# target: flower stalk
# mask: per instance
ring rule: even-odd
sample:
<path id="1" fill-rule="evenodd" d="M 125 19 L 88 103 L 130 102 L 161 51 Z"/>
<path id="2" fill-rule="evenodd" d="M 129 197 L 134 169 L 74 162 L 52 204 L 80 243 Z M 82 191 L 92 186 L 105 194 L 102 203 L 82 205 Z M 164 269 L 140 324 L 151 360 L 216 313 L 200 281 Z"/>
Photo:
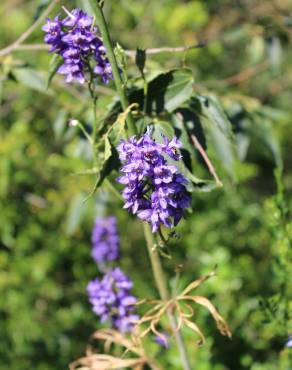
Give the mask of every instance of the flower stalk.
<path id="1" fill-rule="evenodd" d="M 163 301 L 167 301 L 170 298 L 164 274 L 159 256 L 156 248 L 155 247 L 155 241 L 149 224 L 144 223 L 144 233 L 145 237 L 154 277 L 157 288 L 159 292 L 160 297 Z M 168 310 L 167 314 L 179 351 L 183 367 L 184 370 L 191 370 L 191 368 L 188 357 L 183 338 L 180 331 L 177 330 L 178 326 L 176 318 L 170 310 Z"/>
<path id="2" fill-rule="evenodd" d="M 107 56 L 111 65 L 116 88 L 120 99 L 123 110 L 126 111 L 129 105 L 129 103 L 126 95 L 116 59 L 107 25 L 102 8 L 102 4 L 95 0 L 90 0 L 90 3 L 94 11 L 96 19 L 106 50 Z M 155 281 L 161 298 L 163 300 L 169 300 L 169 294 L 165 278 L 159 257 L 157 251 L 154 250 L 155 242 L 149 224 L 144 223 L 144 231 L 148 250 L 150 258 Z M 177 330 L 177 320 L 170 310 L 168 310 L 168 318 L 174 334 L 182 362 L 183 368 L 185 370 L 191 370 L 186 350 L 183 339 L 179 330 Z M 128 131 L 130 135 L 135 135 L 137 131 L 130 111 L 126 119 Z"/>
<path id="3" fill-rule="evenodd" d="M 107 56 L 112 68 L 112 72 L 115 84 L 121 103 L 122 107 L 124 111 L 128 108 L 129 104 L 127 97 L 125 93 L 123 84 L 117 62 L 114 52 L 110 35 L 108 29 L 106 21 L 103 13 L 102 6 L 97 0 L 90 0 L 90 3 L 93 9 L 96 19 L 106 50 Z M 130 111 L 126 119 L 128 131 L 130 135 L 135 135 L 137 132 L 131 112 Z"/>

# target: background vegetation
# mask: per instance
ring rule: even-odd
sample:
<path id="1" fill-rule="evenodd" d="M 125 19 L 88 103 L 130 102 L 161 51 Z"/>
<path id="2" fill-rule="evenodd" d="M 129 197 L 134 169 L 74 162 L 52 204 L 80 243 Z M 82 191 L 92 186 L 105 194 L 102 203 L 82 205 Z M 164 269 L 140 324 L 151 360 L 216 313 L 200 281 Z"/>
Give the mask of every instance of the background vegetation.
<path id="1" fill-rule="evenodd" d="M 204 311 L 197 311 L 197 320 L 208 338 L 203 348 L 196 348 L 192 332 L 185 331 L 188 349 L 196 364 L 196 370 L 288 370 L 292 368 L 292 350 L 284 347 L 292 330 L 292 253 L 291 249 L 292 225 L 289 215 L 292 188 L 291 163 L 292 128 L 291 121 L 292 50 L 291 46 L 292 6 L 289 0 L 188 1 L 176 0 L 126 0 L 114 1 L 106 0 L 106 13 L 114 39 L 126 49 L 181 46 L 202 43 L 202 47 L 182 53 L 161 53 L 148 56 L 146 66 L 148 76 L 180 66 L 191 68 L 195 77 L 194 92 L 212 93 L 224 108 L 226 116 L 232 124 L 235 143 L 231 151 L 223 141 L 212 150 L 206 143 L 207 151 L 225 187 L 194 193 L 195 212 L 177 230 L 181 237 L 171 245 L 173 261 L 163 261 L 171 277 L 177 263 L 182 265 L 182 285 L 187 283 L 210 271 L 217 265 L 217 276 L 202 286 L 199 291 L 211 298 L 228 322 L 233 332 L 232 342 L 219 335 L 212 320 Z M 87 202 L 83 202 L 92 189 L 95 181 L 94 176 L 79 176 L 75 174 L 90 167 L 90 151 L 86 142 L 76 129 L 68 126 L 68 119 L 77 118 L 90 125 L 91 120 L 90 103 L 85 89 L 64 84 L 62 77 L 56 77 L 48 90 L 45 84 L 50 57 L 46 50 L 18 50 L 1 54 L 0 199 L 0 369 L 63 369 L 72 361 L 84 353 L 88 337 L 99 325 L 87 301 L 86 284 L 97 272 L 90 256 L 90 233 L 96 215 L 113 214 L 117 216 L 122 238 L 122 266 L 135 282 L 135 292 L 140 297 L 152 297 L 157 294 L 152 280 L 140 223 L 121 209 L 106 186 L 101 187 Z M 48 1 L 3 0 L 0 5 L 1 23 L 1 48 L 9 45 L 33 23 L 47 5 Z M 113 85 L 100 86 L 98 116 L 103 117 L 114 91 Z M 179 363 L 173 347 L 159 355 L 166 369 L 179 369 Z M 25 43 L 41 45 L 43 36 L 39 26 Z M 197 152 L 197 176 L 211 177 Z M 76 5 L 89 9 L 87 1 L 63 1 L 69 10 Z M 140 76 L 134 60 L 129 57 L 128 66 L 130 75 Z M 52 12 L 58 12 L 60 4 Z"/>

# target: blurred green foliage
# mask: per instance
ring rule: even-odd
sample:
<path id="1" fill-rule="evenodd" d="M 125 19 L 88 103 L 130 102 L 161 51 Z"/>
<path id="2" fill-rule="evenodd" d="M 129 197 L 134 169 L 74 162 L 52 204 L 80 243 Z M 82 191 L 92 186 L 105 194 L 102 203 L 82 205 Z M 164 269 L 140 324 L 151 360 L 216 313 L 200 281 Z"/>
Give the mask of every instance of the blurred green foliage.
<path id="1" fill-rule="evenodd" d="M 205 42 L 207 46 L 184 53 L 163 53 L 147 57 L 145 71 L 149 78 L 179 66 L 189 67 L 195 77 L 195 92 L 219 101 L 232 124 L 236 145 L 230 149 L 223 143 L 213 150 L 207 146 L 207 152 L 225 186 L 214 191 L 193 193 L 195 211 L 177 228 L 180 238 L 169 246 L 174 259 L 163 261 L 173 283 L 175 265 L 182 264 L 181 287 L 217 266 L 217 276 L 199 288 L 201 294 L 211 298 L 231 327 L 233 334 L 232 341 L 220 337 L 208 313 L 198 310 L 196 320 L 207 336 L 207 344 L 201 348 L 196 347 L 192 332 L 185 331 L 188 349 L 197 370 L 290 370 L 292 366 L 291 349 L 285 348 L 285 342 L 292 331 L 292 253 L 291 249 L 292 227 L 290 215 L 292 186 L 291 163 L 292 128 L 291 87 L 292 83 L 291 8 L 288 0 L 241 1 L 182 1 L 122 0 L 118 2 L 107 0 L 105 9 L 114 38 L 126 49 L 187 45 Z M 32 368 L 38 370 L 66 368 L 69 362 L 84 354 L 89 336 L 99 325 L 87 301 L 86 282 L 95 276 L 96 270 L 90 256 L 90 234 L 95 216 L 112 213 L 118 217 L 122 240 L 122 266 L 135 282 L 135 292 L 140 298 L 156 296 L 140 224 L 123 211 L 105 184 L 84 204 L 95 183 L 95 176 L 75 175 L 91 167 L 91 151 L 81 134 L 67 124 L 69 118 L 78 118 L 90 128 L 92 117 L 88 94 L 82 89 L 64 84 L 62 77 L 56 77 L 48 91 L 45 85 L 50 58 L 46 51 L 18 51 L 1 57 L 0 196 L 0 368 L 16 370 Z M 48 1 L 7 0 L 0 3 L 2 47 L 11 43 L 31 24 Z M 101 121 L 108 112 L 114 86 L 100 87 L 98 114 Z M 166 369 L 179 369 L 179 360 L 173 345 L 167 352 L 157 353 Z M 196 151 L 196 175 L 205 178 L 211 177 Z M 42 33 L 37 29 L 26 42 L 42 43 Z M 140 76 L 133 60 L 128 60 L 128 71 L 131 76 Z M 221 165 L 230 159 L 234 155 L 233 167 Z M 88 9 L 88 1 L 80 0 L 75 3 Z M 207 143 L 215 136 L 210 126 Z M 69 9 L 73 2 L 63 2 Z M 137 78 L 137 87 L 142 82 Z"/>

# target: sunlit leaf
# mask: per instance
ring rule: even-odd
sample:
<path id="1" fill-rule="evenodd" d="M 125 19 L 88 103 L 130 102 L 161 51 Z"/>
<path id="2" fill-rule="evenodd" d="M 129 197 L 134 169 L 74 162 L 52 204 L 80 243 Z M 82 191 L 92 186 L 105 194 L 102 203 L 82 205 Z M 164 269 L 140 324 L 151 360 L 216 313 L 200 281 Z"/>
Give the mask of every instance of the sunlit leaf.
<path id="1" fill-rule="evenodd" d="M 184 68 L 186 69 L 179 69 L 168 72 L 160 75 L 150 82 L 148 87 L 147 102 L 147 112 L 151 113 L 152 112 L 161 113 L 159 112 L 166 111 L 171 112 L 178 108 L 182 104 L 190 98 L 192 93 L 194 80 L 191 70 Z"/>
<path id="2" fill-rule="evenodd" d="M 36 70 L 31 68 L 27 68 L 21 67 L 23 68 L 16 68 L 13 70 L 13 74 L 18 82 L 32 89 L 50 95 L 54 94 L 52 92 L 52 91 L 47 89 L 47 87 L 45 79 L 43 74 Z"/>

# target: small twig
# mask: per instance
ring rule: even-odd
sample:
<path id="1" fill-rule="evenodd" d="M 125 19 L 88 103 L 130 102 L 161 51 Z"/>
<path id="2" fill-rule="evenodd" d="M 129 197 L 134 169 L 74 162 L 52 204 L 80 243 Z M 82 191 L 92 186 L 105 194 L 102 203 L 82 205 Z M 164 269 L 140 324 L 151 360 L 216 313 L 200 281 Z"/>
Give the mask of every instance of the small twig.
<path id="1" fill-rule="evenodd" d="M 223 185 L 216 172 L 214 167 L 211 162 L 202 146 L 194 134 L 192 134 L 190 135 L 194 145 L 198 151 L 199 151 L 205 162 L 210 172 L 214 178 L 217 185 L 219 186 L 223 186 Z"/>
<path id="2" fill-rule="evenodd" d="M 55 6 L 59 1 L 60 0 L 53 0 L 50 4 L 38 19 L 14 42 L 10 45 L 0 50 L 0 57 L 2 57 L 8 54 L 9 54 L 17 48 L 34 32 L 48 15 Z"/>
<path id="3" fill-rule="evenodd" d="M 250 79 L 258 73 L 264 71 L 268 66 L 268 62 L 266 61 L 264 62 L 253 66 L 247 67 L 249 68 L 244 69 L 236 74 L 221 80 L 210 81 L 203 84 L 208 86 L 219 85 L 230 86 L 239 84 L 246 81 Z"/>
<path id="4" fill-rule="evenodd" d="M 188 46 L 171 47 L 151 48 L 145 50 L 146 55 L 151 55 L 163 53 L 175 53 L 184 52 L 195 49 L 200 48 L 201 48 L 207 45 L 207 43 L 206 42 L 202 42 L 200 43 Z M 135 57 L 136 53 L 136 50 L 125 50 L 125 54 L 130 57 Z"/>
<path id="5" fill-rule="evenodd" d="M 219 178 L 216 172 L 214 167 L 211 162 L 207 154 L 197 138 L 196 138 L 195 134 L 190 134 L 190 136 L 195 147 L 199 152 L 204 160 L 207 166 L 209 171 L 214 178 L 217 185 L 219 186 L 223 186 L 223 184 Z M 177 115 L 181 121 L 184 126 L 183 118 L 181 115 L 181 114 L 178 113 Z"/>
<path id="6" fill-rule="evenodd" d="M 22 51 L 20 50 L 29 51 L 48 51 L 50 48 L 50 46 L 46 44 L 21 44 L 14 47 L 12 51 L 11 49 L 10 52 L 17 51 Z"/>
<path id="7" fill-rule="evenodd" d="M 153 55 L 163 53 L 177 53 L 184 52 L 195 49 L 201 48 L 207 45 L 206 41 L 205 42 L 200 43 L 188 46 L 171 47 L 151 48 L 145 50 L 146 55 Z M 50 49 L 49 45 L 43 44 L 17 44 L 10 50 L 6 53 L 5 54 L 19 50 L 23 50 L 46 51 Z M 125 54 L 129 57 L 133 57 L 134 58 L 136 54 L 136 50 L 125 50 Z"/>

